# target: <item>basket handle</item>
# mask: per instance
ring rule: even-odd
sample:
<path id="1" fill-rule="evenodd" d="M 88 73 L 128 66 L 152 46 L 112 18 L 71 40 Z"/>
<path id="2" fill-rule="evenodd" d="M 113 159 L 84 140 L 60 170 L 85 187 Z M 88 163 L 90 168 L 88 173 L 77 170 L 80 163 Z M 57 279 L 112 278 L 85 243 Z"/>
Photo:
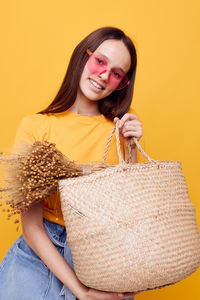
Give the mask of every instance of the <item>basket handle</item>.
<path id="1" fill-rule="evenodd" d="M 118 120 L 115 126 L 110 134 L 109 139 L 108 137 L 107 143 L 106 145 L 104 154 L 102 163 L 105 163 L 107 156 L 108 151 L 112 137 L 115 131 L 116 134 L 117 148 L 117 150 L 119 160 L 119 164 L 127 164 L 124 160 L 122 156 L 120 145 L 119 133 L 119 129 L 118 127 L 120 122 Z M 154 160 L 148 156 L 139 144 L 138 139 L 134 137 L 130 137 L 129 139 L 128 137 L 128 144 L 129 158 L 129 162 L 130 164 L 131 150 L 131 145 L 133 140 L 139 150 L 150 162 L 153 162 L 157 164 L 159 163 L 155 160 Z"/>

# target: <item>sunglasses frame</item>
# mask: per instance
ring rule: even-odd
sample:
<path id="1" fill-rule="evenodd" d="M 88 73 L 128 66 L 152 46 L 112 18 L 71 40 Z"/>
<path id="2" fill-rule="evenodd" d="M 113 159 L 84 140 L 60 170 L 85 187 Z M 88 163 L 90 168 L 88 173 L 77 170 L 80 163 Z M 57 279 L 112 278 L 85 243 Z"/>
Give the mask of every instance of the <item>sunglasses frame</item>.
<path id="1" fill-rule="evenodd" d="M 114 90 L 121 90 L 128 86 L 130 83 L 130 81 L 127 75 L 125 73 L 125 77 L 126 76 L 128 80 L 126 84 L 126 85 L 121 88 L 117 88 Z M 87 52 L 90 57 L 93 53 L 90 49 L 89 49 L 86 49 L 86 53 Z M 120 86 L 120 83 L 119 84 Z"/>

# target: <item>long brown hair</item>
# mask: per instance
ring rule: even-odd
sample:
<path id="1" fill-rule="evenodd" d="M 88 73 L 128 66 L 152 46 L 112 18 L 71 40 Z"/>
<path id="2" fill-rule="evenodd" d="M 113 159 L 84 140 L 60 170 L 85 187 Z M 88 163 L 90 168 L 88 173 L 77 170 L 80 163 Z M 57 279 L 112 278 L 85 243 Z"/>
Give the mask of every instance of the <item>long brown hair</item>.
<path id="1" fill-rule="evenodd" d="M 85 65 L 88 59 L 88 54 L 86 53 L 86 49 L 90 49 L 93 53 L 104 40 L 112 39 L 121 40 L 125 45 L 129 51 L 131 58 L 131 65 L 127 75 L 129 77 L 130 83 L 128 86 L 121 90 L 117 90 L 113 91 L 110 95 L 98 101 L 98 108 L 101 114 L 111 120 L 115 117 L 121 118 L 129 109 L 132 100 L 135 78 L 136 69 L 137 61 L 137 56 L 135 47 L 131 39 L 121 30 L 117 28 L 113 27 L 103 27 L 94 31 L 87 36 L 77 45 L 72 54 L 68 67 L 66 74 L 59 90 L 56 96 L 50 105 L 45 109 L 37 113 L 39 114 L 56 113 L 63 112 L 67 110 L 72 106 L 76 99 L 78 89 L 81 75 Z"/>

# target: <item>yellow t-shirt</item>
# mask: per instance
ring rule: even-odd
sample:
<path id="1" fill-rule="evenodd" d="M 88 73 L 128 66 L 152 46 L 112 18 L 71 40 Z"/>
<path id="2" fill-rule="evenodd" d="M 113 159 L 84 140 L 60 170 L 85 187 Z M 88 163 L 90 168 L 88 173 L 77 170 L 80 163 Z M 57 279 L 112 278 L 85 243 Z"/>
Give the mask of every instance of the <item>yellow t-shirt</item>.
<path id="1" fill-rule="evenodd" d="M 42 141 L 47 140 L 56 144 L 57 149 L 58 149 L 71 160 L 80 161 L 83 163 L 85 161 L 102 161 L 107 141 L 110 134 L 115 124 L 103 115 L 95 116 L 86 116 L 77 114 L 66 110 L 65 112 L 53 114 L 32 114 L 27 116 L 22 119 L 18 127 L 12 149 L 12 153 L 20 152 L 24 143 L 32 143 L 36 140 Z M 64 222 L 61 210 L 59 192 L 47 198 L 44 202 L 44 218 L 52 222 L 60 224 L 64 226 Z M 108 153 L 106 162 L 113 164 L 118 164 L 118 158 L 116 146 L 116 138 L 115 134 L 112 138 Z M 137 161 L 141 162 L 145 161 L 140 151 L 137 151 Z M 144 140 L 143 137 L 138 141 L 144 150 Z M 121 150 L 124 158 L 123 139 L 120 138 L 121 144 Z M 132 108 L 128 112 L 137 115 Z"/>

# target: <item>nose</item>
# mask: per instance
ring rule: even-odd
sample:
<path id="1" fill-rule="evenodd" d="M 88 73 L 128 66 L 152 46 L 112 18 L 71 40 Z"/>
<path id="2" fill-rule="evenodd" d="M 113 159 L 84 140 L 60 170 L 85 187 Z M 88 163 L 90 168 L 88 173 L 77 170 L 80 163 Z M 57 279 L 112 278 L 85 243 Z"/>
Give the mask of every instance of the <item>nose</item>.
<path id="1" fill-rule="evenodd" d="M 105 70 L 101 72 L 98 76 L 99 77 L 103 79 L 103 80 L 107 82 L 109 78 L 109 71 L 107 70 Z"/>

